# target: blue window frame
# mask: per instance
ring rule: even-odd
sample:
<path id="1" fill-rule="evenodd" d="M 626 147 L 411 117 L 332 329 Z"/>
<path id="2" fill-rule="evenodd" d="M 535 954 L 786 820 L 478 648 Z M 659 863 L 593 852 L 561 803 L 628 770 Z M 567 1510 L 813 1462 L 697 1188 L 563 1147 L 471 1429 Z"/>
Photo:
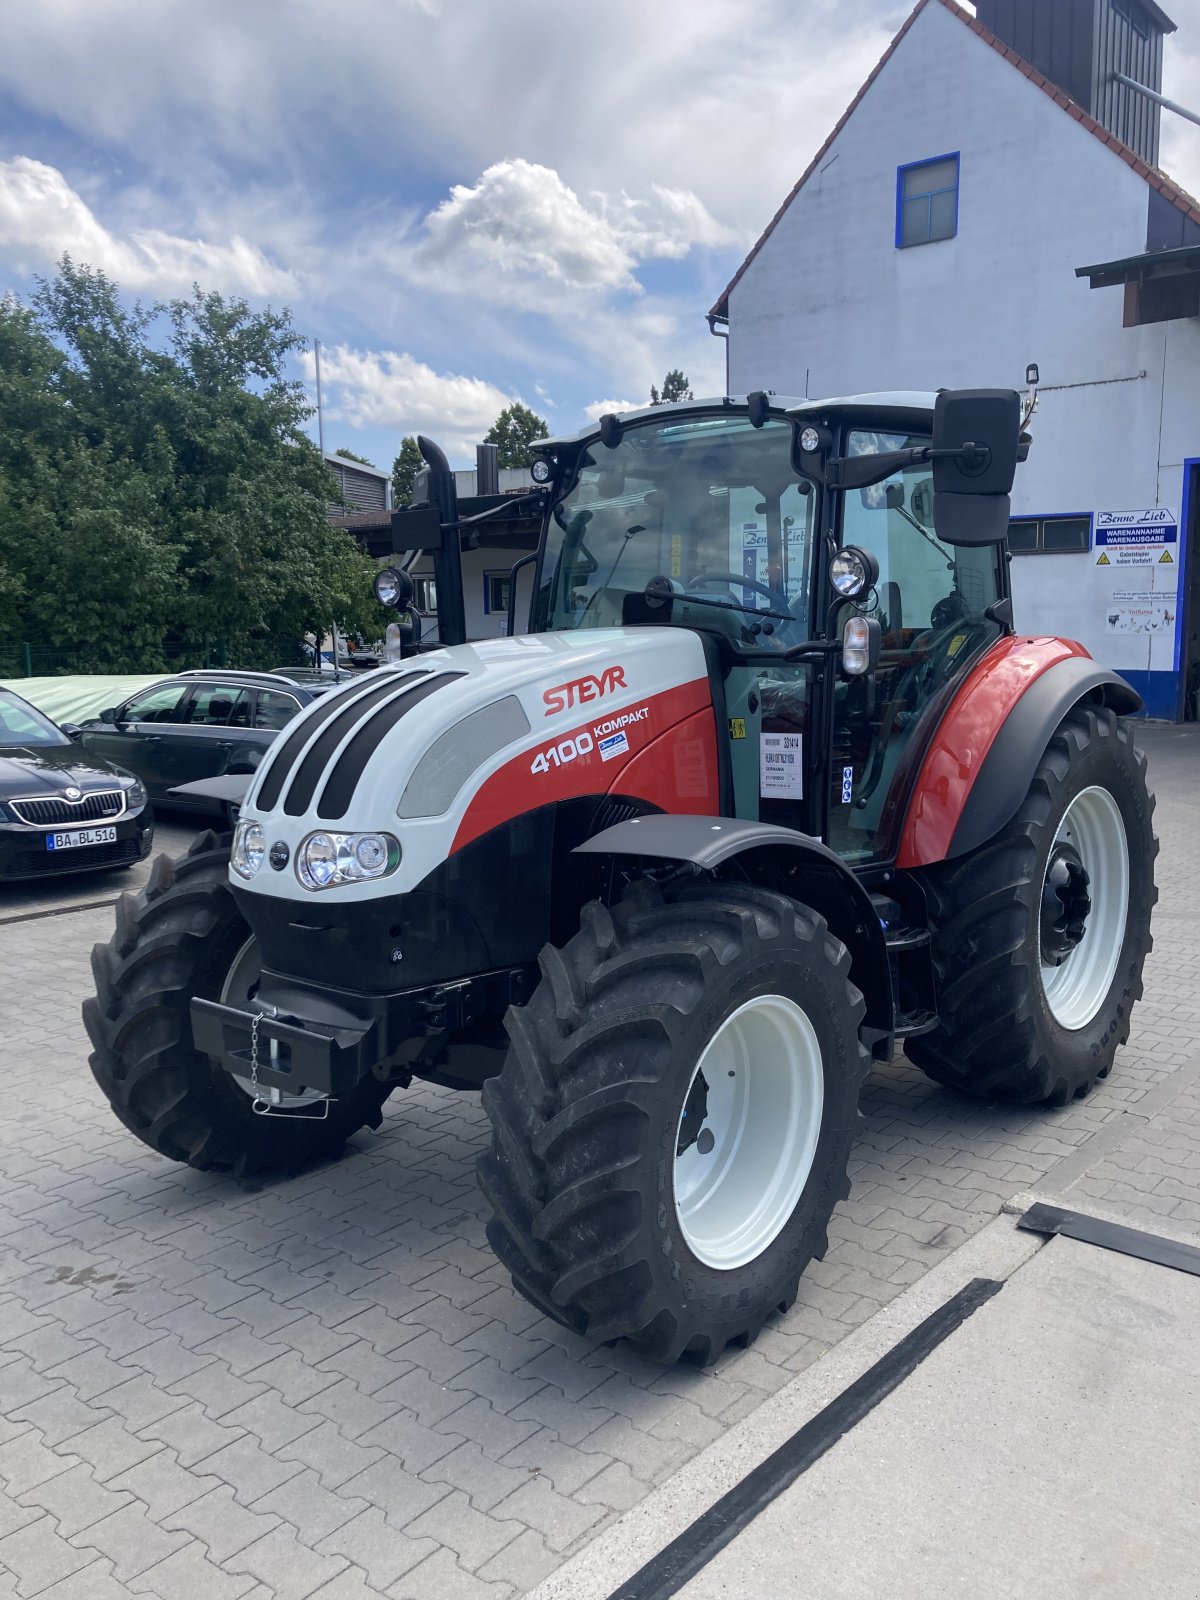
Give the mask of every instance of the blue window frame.
<path id="1" fill-rule="evenodd" d="M 507 614 L 509 607 L 510 581 L 511 575 L 509 570 L 503 571 L 489 571 L 484 573 L 484 614 Z"/>
<path id="2" fill-rule="evenodd" d="M 897 170 L 896 247 L 901 248 L 952 238 L 957 234 L 959 175 L 959 152 L 900 166 Z"/>

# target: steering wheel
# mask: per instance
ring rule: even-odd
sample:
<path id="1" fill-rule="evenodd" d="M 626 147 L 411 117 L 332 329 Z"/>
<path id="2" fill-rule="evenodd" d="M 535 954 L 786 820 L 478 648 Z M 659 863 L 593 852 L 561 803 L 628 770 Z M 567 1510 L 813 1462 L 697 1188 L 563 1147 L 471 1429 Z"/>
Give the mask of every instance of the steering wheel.
<path id="1" fill-rule="evenodd" d="M 686 582 L 685 590 L 703 588 L 722 583 L 732 587 L 751 588 L 762 594 L 770 601 L 772 609 L 790 617 L 790 605 L 786 597 L 767 584 L 743 574 L 721 571 L 712 572 L 702 571 Z"/>

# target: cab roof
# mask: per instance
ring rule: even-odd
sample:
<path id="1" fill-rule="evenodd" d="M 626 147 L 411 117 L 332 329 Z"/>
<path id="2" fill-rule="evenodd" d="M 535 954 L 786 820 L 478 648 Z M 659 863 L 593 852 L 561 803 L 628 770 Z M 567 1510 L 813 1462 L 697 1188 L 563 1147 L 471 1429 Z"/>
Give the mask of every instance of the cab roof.
<path id="1" fill-rule="evenodd" d="M 812 399 L 771 394 L 767 396 L 769 414 L 776 417 L 803 417 L 874 421 L 906 432 L 931 430 L 936 395 L 934 391 L 885 391 L 837 397 Z M 715 412 L 743 413 L 748 409 L 749 396 L 710 397 L 665 405 L 644 407 L 618 414 L 622 426 L 690 414 L 711 414 Z M 552 454 L 558 450 L 571 450 L 598 436 L 601 424 L 598 420 L 576 434 L 535 441 L 531 447 L 535 454 Z"/>

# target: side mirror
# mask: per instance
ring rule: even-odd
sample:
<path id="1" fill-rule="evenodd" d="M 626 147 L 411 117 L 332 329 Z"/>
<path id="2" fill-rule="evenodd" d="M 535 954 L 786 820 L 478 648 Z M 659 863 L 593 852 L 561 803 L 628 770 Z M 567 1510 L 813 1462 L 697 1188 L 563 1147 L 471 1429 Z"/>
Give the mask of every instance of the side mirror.
<path id="1" fill-rule="evenodd" d="M 80 725 L 68 722 L 59 724 L 60 731 L 70 739 L 75 740 L 80 736 L 83 730 Z"/>
<path id="2" fill-rule="evenodd" d="M 103 722 L 112 724 L 118 722 L 118 709 L 109 707 L 102 710 L 99 714 L 99 719 Z"/>
<path id="3" fill-rule="evenodd" d="M 950 545 L 977 546 L 1003 541 L 1011 512 L 1009 497 L 1017 466 L 1021 413 L 1020 400 L 1016 390 L 962 390 L 940 392 L 935 401 L 933 436 L 934 531 L 941 541 Z"/>

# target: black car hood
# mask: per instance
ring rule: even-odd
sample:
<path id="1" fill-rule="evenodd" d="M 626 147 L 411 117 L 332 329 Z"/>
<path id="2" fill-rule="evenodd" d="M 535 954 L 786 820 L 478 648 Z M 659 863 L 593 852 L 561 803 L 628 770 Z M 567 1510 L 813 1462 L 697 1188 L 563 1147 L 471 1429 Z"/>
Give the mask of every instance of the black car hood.
<path id="1" fill-rule="evenodd" d="M 85 793 L 128 786 L 130 778 L 108 763 L 72 743 L 63 746 L 29 747 L 0 746 L 0 800 L 61 795 L 68 787 L 75 787 Z"/>

